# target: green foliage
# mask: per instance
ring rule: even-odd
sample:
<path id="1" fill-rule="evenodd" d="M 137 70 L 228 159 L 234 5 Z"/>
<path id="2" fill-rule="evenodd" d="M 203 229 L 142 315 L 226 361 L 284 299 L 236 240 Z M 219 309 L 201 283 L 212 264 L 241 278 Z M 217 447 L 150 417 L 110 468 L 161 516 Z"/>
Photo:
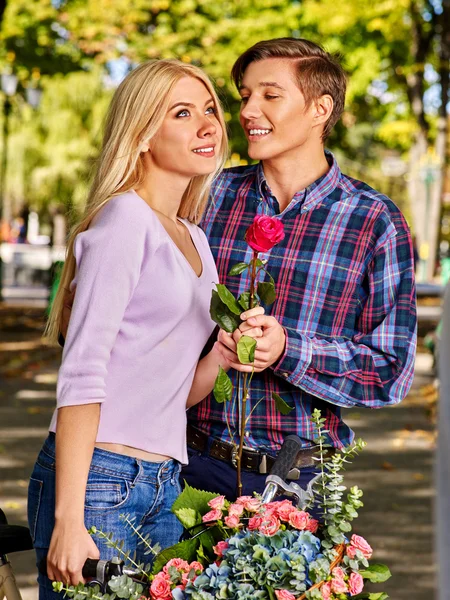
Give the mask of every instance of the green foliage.
<path id="1" fill-rule="evenodd" d="M 226 305 L 230 311 L 236 315 L 240 315 L 242 311 L 234 296 L 233 295 L 224 284 L 216 284 L 217 292 L 222 303 Z"/>
<path id="2" fill-rule="evenodd" d="M 254 360 L 257 343 L 255 339 L 245 335 L 243 335 L 239 340 L 237 344 L 237 353 L 239 360 L 243 364 L 248 364 L 253 363 Z"/>
<path id="3" fill-rule="evenodd" d="M 231 380 L 223 368 L 219 366 L 219 372 L 216 378 L 214 386 L 213 393 L 215 398 L 218 403 L 222 403 L 226 401 L 230 401 L 233 393 L 233 385 Z"/>
<path id="4" fill-rule="evenodd" d="M 224 330 L 230 333 L 234 332 L 240 325 L 241 321 L 238 315 L 230 309 L 226 303 L 221 298 L 217 290 L 213 290 L 212 293 L 210 307 L 210 315 L 213 321 L 219 325 Z M 239 308 L 239 314 L 241 311 Z"/>
<path id="5" fill-rule="evenodd" d="M 231 268 L 229 272 L 229 276 L 234 276 L 242 274 L 243 272 L 249 268 L 249 267 L 248 263 L 243 262 L 239 263 L 238 263 Z"/>
<path id="6" fill-rule="evenodd" d="M 283 415 L 288 415 L 296 407 L 292 407 L 285 402 L 279 395 L 274 392 L 272 392 L 272 398 L 275 402 L 276 407 L 279 412 Z"/>
<path id="7" fill-rule="evenodd" d="M 172 505 L 172 510 L 176 515 L 178 510 L 184 508 L 188 508 L 193 510 L 201 516 L 209 512 L 210 508 L 207 503 L 218 495 L 217 494 L 196 489 L 190 486 L 185 482 L 183 491 L 181 493 Z"/>
<path id="8" fill-rule="evenodd" d="M 386 565 L 382 564 L 372 564 L 364 570 L 361 570 L 360 573 L 363 578 L 368 580 L 373 583 L 381 583 L 387 580 L 391 577 L 391 573 L 389 569 Z"/>
<path id="9" fill-rule="evenodd" d="M 268 305 L 272 304 L 276 298 L 276 294 L 275 287 L 274 283 L 270 281 L 271 282 L 262 282 L 258 283 L 257 289 L 257 293 L 261 301 Z"/>

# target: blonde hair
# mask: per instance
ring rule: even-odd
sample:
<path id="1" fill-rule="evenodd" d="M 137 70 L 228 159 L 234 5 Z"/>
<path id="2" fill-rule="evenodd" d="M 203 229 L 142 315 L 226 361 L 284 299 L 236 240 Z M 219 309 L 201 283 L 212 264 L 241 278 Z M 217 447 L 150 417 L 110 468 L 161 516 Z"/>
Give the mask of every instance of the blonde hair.
<path id="1" fill-rule="evenodd" d="M 209 175 L 193 176 L 183 196 L 178 215 L 195 223 L 200 221 L 207 202 L 211 183 L 223 167 L 227 157 L 228 145 L 225 122 L 220 102 L 210 80 L 200 68 L 173 59 L 152 61 L 142 64 L 130 73 L 118 87 L 111 102 L 107 116 L 102 146 L 97 168 L 88 196 L 85 210 L 80 222 L 72 230 L 68 240 L 65 262 L 60 281 L 59 288 L 55 297 L 44 334 L 51 341 L 56 342 L 59 334 L 64 304 L 64 297 L 75 275 L 76 265 L 74 253 L 74 244 L 76 236 L 88 228 L 93 218 L 103 206 L 115 196 L 139 187 L 143 182 L 145 174 L 144 162 L 141 153 L 143 143 L 148 143 L 158 132 L 168 111 L 171 92 L 178 81 L 184 77 L 190 77 L 200 80 L 211 94 L 217 110 L 217 118 L 222 129 L 222 139 L 218 154 L 218 162 L 216 170 Z"/>

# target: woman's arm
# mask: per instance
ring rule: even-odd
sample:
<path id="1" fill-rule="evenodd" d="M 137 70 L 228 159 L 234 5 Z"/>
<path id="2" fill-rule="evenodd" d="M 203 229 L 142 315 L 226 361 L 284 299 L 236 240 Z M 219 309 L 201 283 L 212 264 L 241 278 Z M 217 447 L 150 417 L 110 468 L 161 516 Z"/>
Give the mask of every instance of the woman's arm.
<path id="1" fill-rule="evenodd" d="M 218 348 L 218 342 L 216 342 L 210 352 L 198 362 L 194 378 L 189 395 L 187 399 L 186 405 L 187 409 L 203 400 L 212 390 L 221 365 L 226 372 L 230 368 L 228 362 L 221 353 Z M 229 335 L 225 332 L 220 332 L 220 334 Z"/>
<path id="2" fill-rule="evenodd" d="M 56 441 L 56 490 L 55 523 L 47 559 L 47 571 L 49 579 L 75 585 L 83 581 L 82 568 L 87 558 L 100 558 L 99 550 L 87 531 L 84 522 L 84 508 L 87 479 L 95 443 L 100 415 L 100 403 L 63 407 L 58 410 Z"/>

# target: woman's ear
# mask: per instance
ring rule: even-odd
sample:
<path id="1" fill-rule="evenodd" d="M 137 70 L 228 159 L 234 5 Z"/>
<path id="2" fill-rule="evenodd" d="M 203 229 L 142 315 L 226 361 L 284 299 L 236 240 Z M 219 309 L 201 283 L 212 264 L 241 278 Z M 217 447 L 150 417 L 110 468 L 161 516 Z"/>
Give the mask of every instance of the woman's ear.
<path id="1" fill-rule="evenodd" d="M 149 143 L 143 142 L 141 145 L 140 149 L 140 153 L 144 153 L 149 151 Z"/>

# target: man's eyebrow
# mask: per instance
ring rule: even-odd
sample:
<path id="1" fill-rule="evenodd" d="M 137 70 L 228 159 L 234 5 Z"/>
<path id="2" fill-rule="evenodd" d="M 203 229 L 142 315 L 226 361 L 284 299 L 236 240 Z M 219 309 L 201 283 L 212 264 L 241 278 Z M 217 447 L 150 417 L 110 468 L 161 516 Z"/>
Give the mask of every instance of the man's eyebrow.
<path id="1" fill-rule="evenodd" d="M 169 108 L 169 110 L 171 110 L 179 106 L 183 106 L 191 108 L 195 108 L 195 105 L 191 103 L 182 101 L 176 103 Z M 212 102 L 214 103 L 214 99 L 211 97 L 205 102 L 204 106 L 205 106 Z"/>
<path id="2" fill-rule="evenodd" d="M 259 82 L 258 87 L 274 87 L 284 91 L 287 91 L 281 85 L 276 82 L 271 82 L 261 81 L 263 82 Z M 244 85 L 239 86 L 239 91 L 241 91 L 245 89 L 249 89 Z"/>

